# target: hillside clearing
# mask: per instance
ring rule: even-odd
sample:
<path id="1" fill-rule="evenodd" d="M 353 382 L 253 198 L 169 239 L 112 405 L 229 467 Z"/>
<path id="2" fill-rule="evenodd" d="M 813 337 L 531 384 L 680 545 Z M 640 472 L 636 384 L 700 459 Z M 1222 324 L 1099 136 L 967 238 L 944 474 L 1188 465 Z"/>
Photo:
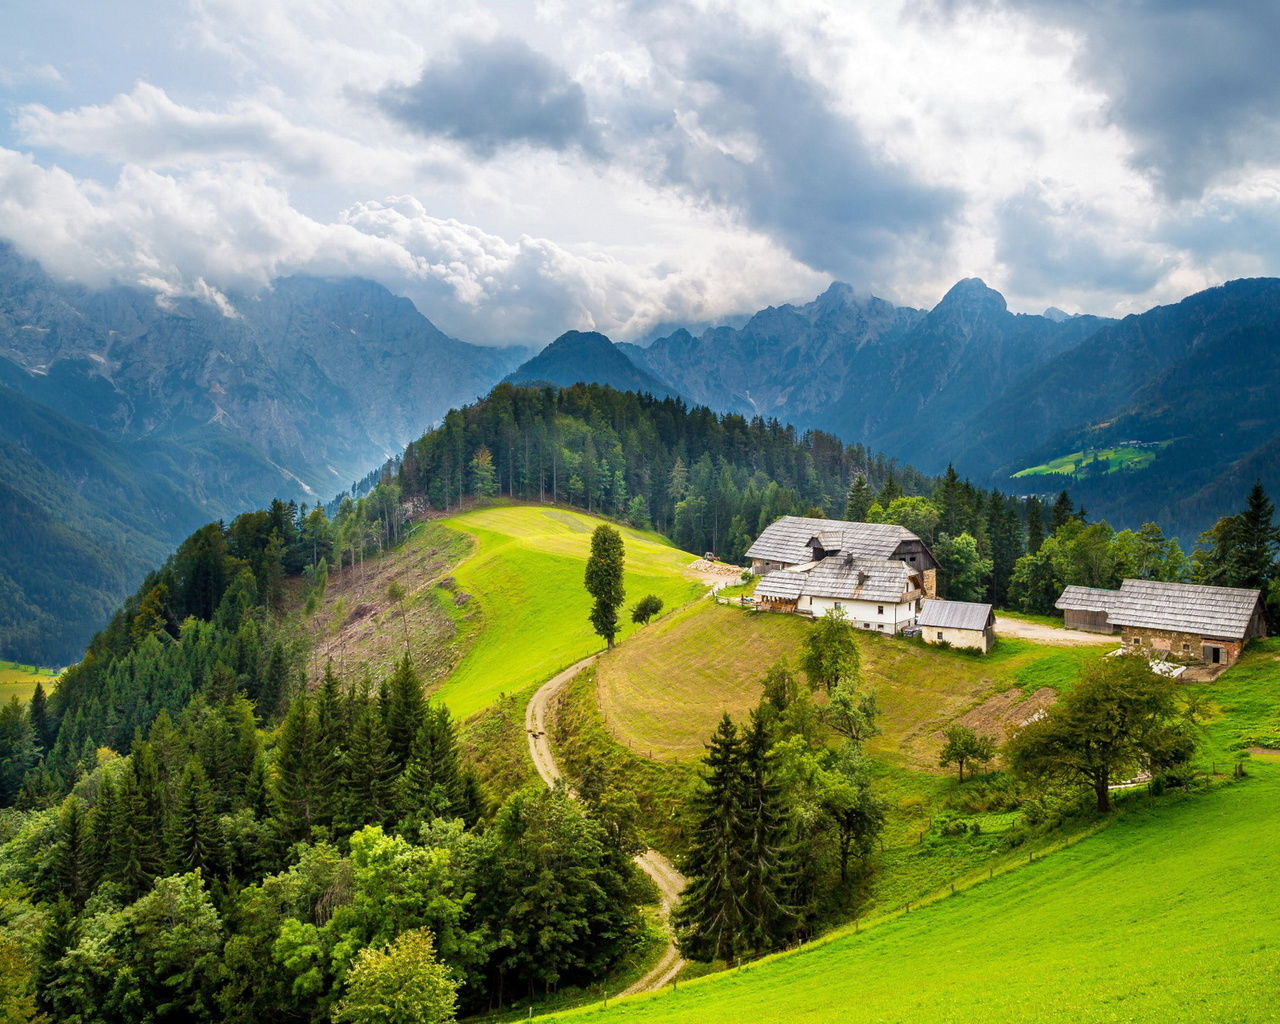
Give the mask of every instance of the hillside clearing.
<path id="1" fill-rule="evenodd" d="M 488 705 L 502 693 L 521 693 L 604 646 L 588 624 L 590 601 L 582 582 L 592 531 L 604 521 L 575 511 L 512 505 L 472 512 L 441 521 L 441 525 L 475 540 L 475 551 L 453 570 L 458 590 L 472 596 L 478 607 L 477 632 L 461 662 L 437 691 L 456 717 L 463 718 Z M 668 608 L 677 608 L 700 595 L 704 587 L 687 570 L 692 557 L 656 535 L 619 526 L 625 545 L 627 608 L 644 594 L 657 594 Z M 621 640 L 635 630 L 624 607 Z"/>
<path id="2" fill-rule="evenodd" d="M 37 683 L 42 683 L 47 694 L 53 691 L 56 685 L 58 673 L 54 671 L 7 661 L 0 661 L 0 702 L 6 703 L 16 696 L 21 703 L 27 702 L 34 692 Z"/>
<path id="3" fill-rule="evenodd" d="M 797 616 L 747 612 L 706 602 L 664 618 L 600 660 L 597 671 L 597 700 L 614 738 L 643 756 L 684 759 L 701 757 L 705 741 L 724 712 L 741 720 L 759 701 L 763 674 L 774 661 L 786 657 L 795 667 L 809 622 Z M 999 694 L 1016 693 L 1001 700 L 1011 722 L 1020 713 L 1012 705 L 1036 691 L 1070 686 L 1083 662 L 1098 656 L 1115 645 L 1054 649 L 1015 639 L 1005 640 L 985 659 L 869 633 L 858 634 L 866 685 L 877 690 L 884 732 L 869 743 L 869 754 L 895 765 L 938 773 L 939 730 Z M 1044 706 L 1042 693 L 1035 707 Z"/>

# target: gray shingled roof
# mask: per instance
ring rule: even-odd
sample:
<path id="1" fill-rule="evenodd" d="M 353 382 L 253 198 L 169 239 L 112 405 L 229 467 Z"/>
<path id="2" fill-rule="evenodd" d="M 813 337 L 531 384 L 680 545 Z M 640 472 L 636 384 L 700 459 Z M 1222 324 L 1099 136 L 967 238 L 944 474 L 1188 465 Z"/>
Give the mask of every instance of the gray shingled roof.
<path id="1" fill-rule="evenodd" d="M 981 631 L 985 629 L 992 614 L 992 606 L 988 604 L 929 599 L 925 600 L 917 621 L 920 626 L 961 629 Z"/>
<path id="2" fill-rule="evenodd" d="M 903 541 L 919 539 L 904 527 L 887 524 L 854 523 L 844 521 L 792 516 L 785 516 L 766 528 L 748 550 L 747 557 L 790 563 L 808 562 L 813 555 L 807 544 L 813 537 L 838 531 L 840 538 L 840 552 L 860 558 L 888 559 Z"/>
<path id="3" fill-rule="evenodd" d="M 1055 603 L 1055 608 L 1062 610 L 1106 611 L 1111 606 L 1111 599 L 1120 592 L 1118 591 L 1072 585 L 1065 588 L 1062 594 Z"/>
<path id="4" fill-rule="evenodd" d="M 849 559 L 842 555 L 827 557 L 808 573 L 804 594 L 809 596 L 843 600 L 859 600 L 892 603 L 899 603 L 907 591 L 917 588 L 910 580 L 919 573 L 899 560 L 863 558 Z"/>
<path id="5" fill-rule="evenodd" d="M 1067 587 L 1055 607 L 1107 612 L 1109 621 L 1116 625 L 1194 633 L 1209 637 L 1242 638 L 1247 635 L 1249 624 L 1260 598 L 1259 590 L 1125 579 L 1117 592 L 1093 588 Z"/>
<path id="6" fill-rule="evenodd" d="M 807 573 L 783 570 L 770 573 L 763 576 L 757 585 L 754 594 L 756 598 L 776 600 L 798 600 L 802 593 L 807 579 Z"/>

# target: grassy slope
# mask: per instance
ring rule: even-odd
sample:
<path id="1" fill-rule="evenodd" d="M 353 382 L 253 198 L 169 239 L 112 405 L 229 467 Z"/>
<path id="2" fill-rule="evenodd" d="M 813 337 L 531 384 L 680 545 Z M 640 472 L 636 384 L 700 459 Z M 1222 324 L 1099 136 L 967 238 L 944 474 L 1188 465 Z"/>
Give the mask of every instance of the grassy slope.
<path id="1" fill-rule="evenodd" d="M 7 702 L 15 696 L 24 703 L 29 700 L 38 682 L 43 683 L 46 693 L 52 692 L 55 687 L 58 673 L 52 671 L 17 664 L 7 661 L 0 661 L 0 703 Z"/>
<path id="2" fill-rule="evenodd" d="M 482 625 L 472 647 L 439 692 L 456 717 L 465 717 L 493 702 L 502 693 L 516 693 L 527 689 L 603 646 L 588 624 L 590 600 L 583 587 L 583 573 L 592 531 L 602 520 L 575 512 L 513 505 L 471 512 L 442 522 L 476 539 L 476 551 L 453 571 L 458 588 L 479 601 Z M 621 528 L 626 548 L 626 586 L 628 605 L 649 592 L 659 595 L 669 608 L 685 604 L 704 589 L 684 573 L 692 556 L 673 547 L 658 535 Z M 622 637 L 634 631 L 624 608 Z"/>
<path id="3" fill-rule="evenodd" d="M 1280 1019 L 1280 918 L 1269 909 L 1270 895 L 1280 883 L 1280 861 L 1269 855 L 1280 805 L 1280 764 L 1256 757 L 1250 780 L 1190 799 L 1142 800 L 1104 831 L 1046 859 L 856 935 L 844 935 L 801 952 L 683 987 L 677 992 L 615 1004 L 591 1019 L 664 1022 L 909 1021 L 915 1024 L 958 1021 L 1264 1021 Z M 1273 727 L 1280 692 L 1280 642 L 1260 644 L 1239 667 L 1201 688 L 1220 710 L 1206 737 L 1206 757 L 1219 757 Z"/>
<path id="4" fill-rule="evenodd" d="M 758 702 L 763 672 L 778 658 L 788 658 L 794 666 L 809 622 L 795 616 L 750 613 L 706 602 L 661 620 L 603 659 L 597 672 L 599 705 L 617 740 L 640 752 L 652 751 L 657 757 L 700 757 L 706 739 L 725 710 L 739 720 Z M 937 731 L 992 694 L 1020 686 L 1026 695 L 1041 687 L 1061 688 L 1074 679 L 1082 662 L 1114 647 L 1113 641 L 1094 648 L 1051 648 L 1006 638 L 992 655 L 982 659 L 867 633 L 859 635 L 864 677 L 878 692 L 884 730 L 868 747 L 873 757 L 903 766 L 934 769 L 939 743 Z"/>

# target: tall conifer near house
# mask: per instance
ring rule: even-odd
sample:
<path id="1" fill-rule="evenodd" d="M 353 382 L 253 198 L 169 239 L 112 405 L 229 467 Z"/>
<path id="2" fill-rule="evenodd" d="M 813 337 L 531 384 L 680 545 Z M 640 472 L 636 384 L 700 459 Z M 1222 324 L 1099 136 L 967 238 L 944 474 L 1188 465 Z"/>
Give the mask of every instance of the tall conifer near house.
<path id="1" fill-rule="evenodd" d="M 865 475 L 860 472 L 855 475 L 847 496 L 844 517 L 846 521 L 857 522 L 865 522 L 868 511 L 875 498 L 874 493 L 869 484 Z"/>
<path id="2" fill-rule="evenodd" d="M 1027 524 L 1026 528 L 1027 540 L 1026 544 L 1028 553 L 1033 554 L 1039 551 L 1045 539 L 1045 528 L 1041 503 L 1038 497 L 1033 495 L 1027 499 L 1026 506 Z"/>
<path id="3" fill-rule="evenodd" d="M 354 711 L 347 747 L 343 754 L 343 803 L 341 821 L 344 830 L 353 831 L 366 825 L 383 825 L 389 819 L 393 806 L 393 768 L 388 741 L 378 703 L 366 690 L 354 698 Z"/>
<path id="4" fill-rule="evenodd" d="M 742 741 L 743 795 L 742 819 L 746 826 L 743 868 L 747 925 L 744 934 L 749 947 L 756 951 L 770 949 L 793 930 L 798 918 L 789 899 L 797 874 L 794 861 L 795 851 L 790 832 L 790 823 L 785 793 L 776 776 L 770 731 L 764 719 L 754 711 Z"/>
<path id="5" fill-rule="evenodd" d="M 692 798 L 691 807 L 696 823 L 682 868 L 689 880 L 673 916 L 679 948 L 684 956 L 701 961 L 732 960 L 749 947 L 750 920 L 744 861 L 748 850 L 747 824 L 742 818 L 748 784 L 742 751 L 743 741 L 727 712 L 722 718 L 704 756 L 704 787 Z"/>
<path id="6" fill-rule="evenodd" d="M 585 587 L 594 600 L 589 618 L 596 633 L 606 640 L 608 647 L 612 648 L 619 629 L 618 611 L 625 599 L 624 576 L 624 547 L 621 534 L 613 527 L 603 523 L 593 531 L 590 553 L 585 570 Z"/>
<path id="7" fill-rule="evenodd" d="M 421 685 L 407 652 L 397 664 L 395 671 L 387 682 L 386 729 L 389 750 L 393 765 L 397 771 L 402 771 L 408 762 L 423 719 L 423 702 Z"/>

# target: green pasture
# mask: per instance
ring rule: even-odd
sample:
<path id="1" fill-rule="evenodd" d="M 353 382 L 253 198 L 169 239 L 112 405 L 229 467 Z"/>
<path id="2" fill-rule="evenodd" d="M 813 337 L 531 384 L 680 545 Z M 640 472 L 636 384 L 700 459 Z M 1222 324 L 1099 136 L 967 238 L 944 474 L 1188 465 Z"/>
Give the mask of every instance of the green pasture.
<path id="1" fill-rule="evenodd" d="M 1280 740 L 1280 640 L 1254 643 L 1240 664 L 1214 681 L 1194 687 L 1208 708 L 1202 760 L 1224 776 L 1236 755 L 1252 747 L 1247 778 L 1188 796 L 1175 792 L 1156 799 L 1133 793 L 1106 829 L 989 881 L 962 871 L 954 897 L 943 883 L 938 900 L 851 934 L 849 928 L 798 952 L 682 984 L 676 989 L 558 1015 L 551 1019 L 649 1024 L 771 1022 L 946 1024 L 1143 1021 L 1252 1022 L 1280 1020 L 1280 916 L 1271 905 L 1280 882 L 1280 860 L 1272 855 L 1280 804 L 1280 756 L 1268 749 Z M 1020 664 L 1017 673 L 1048 681 L 1071 670 L 1065 662 Z M 979 815 L 984 833 L 999 833 L 1009 826 L 1012 815 Z M 1007 659 L 1017 664 L 1026 652 L 1009 649 Z"/>
<path id="2" fill-rule="evenodd" d="M 506 506 L 467 513 L 441 522 L 477 540 L 476 550 L 453 573 L 458 588 L 479 602 L 481 624 L 465 657 L 438 692 L 455 716 L 463 718 L 487 706 L 502 693 L 518 693 L 545 680 L 560 670 L 603 647 L 588 621 L 590 601 L 582 583 L 592 530 L 603 521 L 577 512 L 526 506 Z M 622 612 L 624 638 L 636 628 L 630 623 L 630 605 L 651 592 L 662 598 L 667 609 L 680 607 L 706 589 L 685 572 L 694 556 L 675 548 L 657 534 L 619 527 L 624 539 L 627 602 Z"/>
<path id="3" fill-rule="evenodd" d="M 1060 456 L 1043 464 L 1026 468 L 1013 474 L 1013 478 L 1055 474 L 1077 477 L 1093 473 L 1107 474 L 1123 470 L 1139 470 L 1150 464 L 1167 442 L 1161 442 L 1143 446 L 1120 445 L 1103 449 L 1089 449 Z M 1098 465 L 1097 469 L 1091 468 L 1095 460 Z"/>
<path id="4" fill-rule="evenodd" d="M 43 683 L 47 693 L 54 688 L 59 673 L 52 670 L 0 660 L 0 703 L 6 703 L 14 697 L 25 703 L 31 697 L 37 683 Z"/>

